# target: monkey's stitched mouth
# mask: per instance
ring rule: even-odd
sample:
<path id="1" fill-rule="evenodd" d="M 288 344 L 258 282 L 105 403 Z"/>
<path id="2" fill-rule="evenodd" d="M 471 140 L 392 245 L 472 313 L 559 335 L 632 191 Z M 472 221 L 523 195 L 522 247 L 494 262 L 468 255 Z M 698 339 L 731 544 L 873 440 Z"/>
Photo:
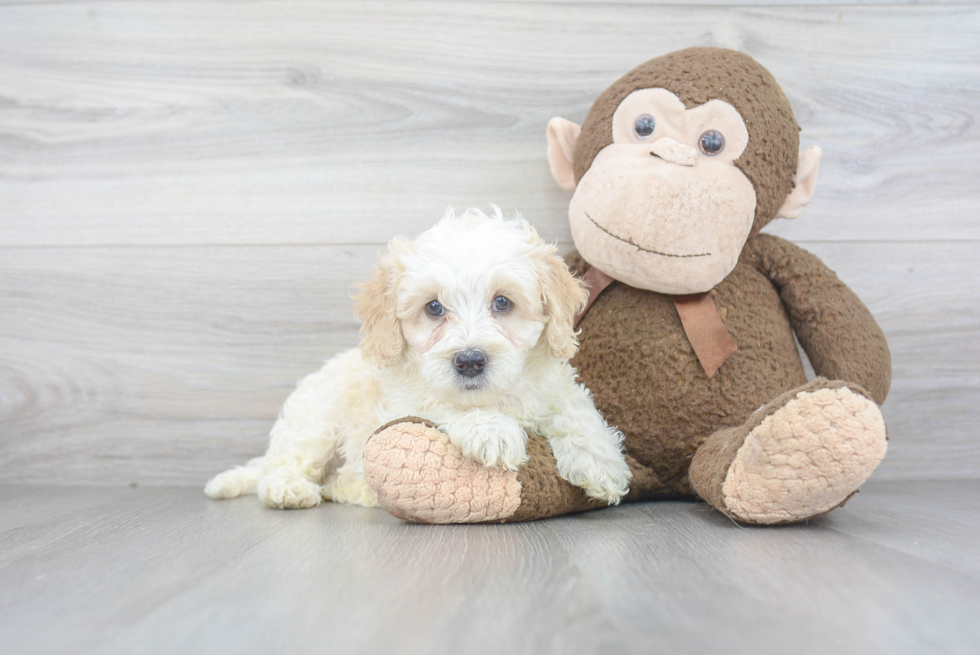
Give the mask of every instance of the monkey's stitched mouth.
<path id="1" fill-rule="evenodd" d="M 666 257 L 681 258 L 687 258 L 708 256 L 712 253 L 680 254 L 666 253 L 644 248 L 611 232 L 607 229 L 600 225 L 585 212 L 583 213 L 596 227 L 608 235 L 636 248 L 641 251 Z"/>

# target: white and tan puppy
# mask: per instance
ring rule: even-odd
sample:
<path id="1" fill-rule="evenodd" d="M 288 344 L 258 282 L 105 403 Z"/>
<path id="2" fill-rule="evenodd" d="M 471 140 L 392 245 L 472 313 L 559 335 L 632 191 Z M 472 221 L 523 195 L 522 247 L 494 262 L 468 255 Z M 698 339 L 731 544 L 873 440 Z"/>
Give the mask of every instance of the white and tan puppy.
<path id="1" fill-rule="evenodd" d="M 364 478 L 363 451 L 375 429 L 394 419 L 413 415 L 433 421 L 465 455 L 486 465 L 515 470 L 524 460 L 527 430 L 547 438 L 554 452 L 560 475 L 595 498 L 617 504 L 627 491 L 630 473 L 621 450 L 622 435 L 605 423 L 568 361 L 578 348 L 572 320 L 587 296 L 551 245 L 547 245 L 524 220 L 504 220 L 498 208 L 494 218 L 472 209 L 457 217 L 451 209 L 439 223 L 413 241 L 395 239 L 356 298 L 356 310 L 363 320 L 361 346 L 330 359 L 320 371 L 305 378 L 287 400 L 274 427 L 266 455 L 214 477 L 204 489 L 212 498 L 229 498 L 256 491 L 263 503 L 276 508 L 308 508 L 324 499 L 370 506 L 378 504 Z"/>

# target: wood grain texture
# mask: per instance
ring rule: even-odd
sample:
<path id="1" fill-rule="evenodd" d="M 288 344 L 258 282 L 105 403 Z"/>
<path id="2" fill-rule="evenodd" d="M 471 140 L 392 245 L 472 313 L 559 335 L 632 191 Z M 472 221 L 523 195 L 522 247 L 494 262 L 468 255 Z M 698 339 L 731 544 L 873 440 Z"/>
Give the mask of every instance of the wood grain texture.
<path id="1" fill-rule="evenodd" d="M 4 344 L 0 367 L 0 423 L 0 480 L 23 482 L 38 481 L 201 485 L 208 476 L 262 452 L 273 417 L 294 384 L 329 356 L 356 344 L 356 327 L 348 294 L 354 282 L 367 276 L 377 246 L 17 248 L 3 250 L 0 259 L 0 344 Z M 975 273 L 977 250 L 974 243 L 826 243 L 809 244 L 871 307 L 889 338 L 894 358 L 894 385 L 885 409 L 891 436 L 890 453 L 877 475 L 884 479 L 976 476 L 980 468 L 980 450 L 973 417 L 980 402 L 980 347 L 972 336 L 980 332 L 980 278 Z"/>
<path id="2" fill-rule="evenodd" d="M 213 502 L 194 489 L 0 487 L 0 648 L 5 653 L 253 653 L 599 653 L 862 654 L 974 653 L 980 633 L 975 617 L 980 610 L 980 574 L 975 555 L 980 543 L 980 482 L 871 484 L 845 508 L 805 525 L 770 528 L 740 528 L 702 504 L 667 502 L 628 506 L 527 524 L 460 526 L 425 526 L 400 523 L 381 510 L 331 505 L 300 511 L 268 510 L 252 498 Z"/>
<path id="3" fill-rule="evenodd" d="M 658 5 L 656 32 L 636 16 L 655 10 L 630 2 L 158 2 L 0 2 L 0 479 L 11 482 L 191 484 L 261 451 L 272 419 L 294 383 L 327 357 L 357 343 L 347 292 L 368 270 L 381 243 L 428 227 L 449 204 L 519 208 L 548 237 L 570 247 L 565 215 L 569 195 L 552 184 L 544 157 L 544 125 L 555 114 L 581 121 L 596 94 L 628 68 L 656 54 L 695 44 L 737 47 L 760 59 L 781 81 L 803 126 L 803 140 L 825 148 L 817 197 L 803 217 L 771 227 L 823 257 L 867 302 L 887 331 L 895 361 L 895 384 L 886 409 L 892 449 L 879 474 L 884 479 L 980 477 L 980 444 L 975 437 L 980 401 L 980 289 L 975 270 L 980 253 L 980 44 L 980 8 L 974 4 L 877 6 L 784 3 L 720 6 Z"/>
<path id="4" fill-rule="evenodd" d="M 496 204 L 521 210 L 551 238 L 568 238 L 564 212 L 568 197 L 550 181 L 544 156 L 544 125 L 555 114 L 580 121 L 598 92 L 628 69 L 651 56 L 693 44 L 741 48 L 769 67 L 783 85 L 804 128 L 803 139 L 826 149 L 818 196 L 804 218 L 778 228 L 794 239 L 883 240 L 978 239 L 980 105 L 979 6 L 921 6 L 657 7 L 655 32 L 631 4 L 356 2 L 252 2 L 241 4 L 194 2 L 106 2 L 4 6 L 0 11 L 0 188 L 4 203 L 0 245 L 267 243 L 378 243 L 397 233 L 423 230 L 446 205 Z"/>

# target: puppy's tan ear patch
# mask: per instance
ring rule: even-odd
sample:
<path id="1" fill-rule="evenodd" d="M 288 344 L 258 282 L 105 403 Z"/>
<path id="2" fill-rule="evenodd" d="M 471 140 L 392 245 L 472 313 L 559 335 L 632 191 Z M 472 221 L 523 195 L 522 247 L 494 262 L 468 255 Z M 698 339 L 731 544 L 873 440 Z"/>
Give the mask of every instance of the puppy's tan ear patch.
<path id="1" fill-rule="evenodd" d="M 546 321 L 545 333 L 552 355 L 557 358 L 571 358 L 576 353 L 578 346 L 577 336 L 574 326 L 574 316 L 584 308 L 587 301 L 587 292 L 583 284 L 572 274 L 563 259 L 557 255 L 557 246 L 544 244 L 535 232 L 532 237 L 538 241 L 534 255 L 537 262 L 542 285 L 542 291 Z"/>
<path id="2" fill-rule="evenodd" d="M 387 253 L 379 257 L 379 263 L 372 271 L 370 279 L 366 282 L 358 285 L 359 292 L 354 297 L 355 304 L 354 308 L 355 314 L 362 322 L 360 330 L 361 340 L 360 347 L 365 359 L 382 367 L 390 366 L 401 356 L 406 343 L 397 314 L 397 282 L 403 270 L 397 254 L 401 244 L 393 241 Z"/>

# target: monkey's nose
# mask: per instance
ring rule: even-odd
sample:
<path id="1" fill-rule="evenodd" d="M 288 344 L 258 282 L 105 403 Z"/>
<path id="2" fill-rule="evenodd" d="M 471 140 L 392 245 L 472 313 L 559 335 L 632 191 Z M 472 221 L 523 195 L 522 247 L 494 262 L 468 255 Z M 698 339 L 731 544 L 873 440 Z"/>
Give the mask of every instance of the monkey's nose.
<path id="1" fill-rule="evenodd" d="M 456 353 L 453 358 L 453 363 L 458 373 L 466 377 L 475 377 L 484 373 L 487 361 L 487 357 L 484 351 L 477 349 L 467 349 Z"/>
<path id="2" fill-rule="evenodd" d="M 651 150 L 650 155 L 659 157 L 670 163 L 687 166 L 694 166 L 697 161 L 697 150 L 693 147 L 682 144 L 669 137 L 665 137 L 658 140 L 650 145 Z"/>

